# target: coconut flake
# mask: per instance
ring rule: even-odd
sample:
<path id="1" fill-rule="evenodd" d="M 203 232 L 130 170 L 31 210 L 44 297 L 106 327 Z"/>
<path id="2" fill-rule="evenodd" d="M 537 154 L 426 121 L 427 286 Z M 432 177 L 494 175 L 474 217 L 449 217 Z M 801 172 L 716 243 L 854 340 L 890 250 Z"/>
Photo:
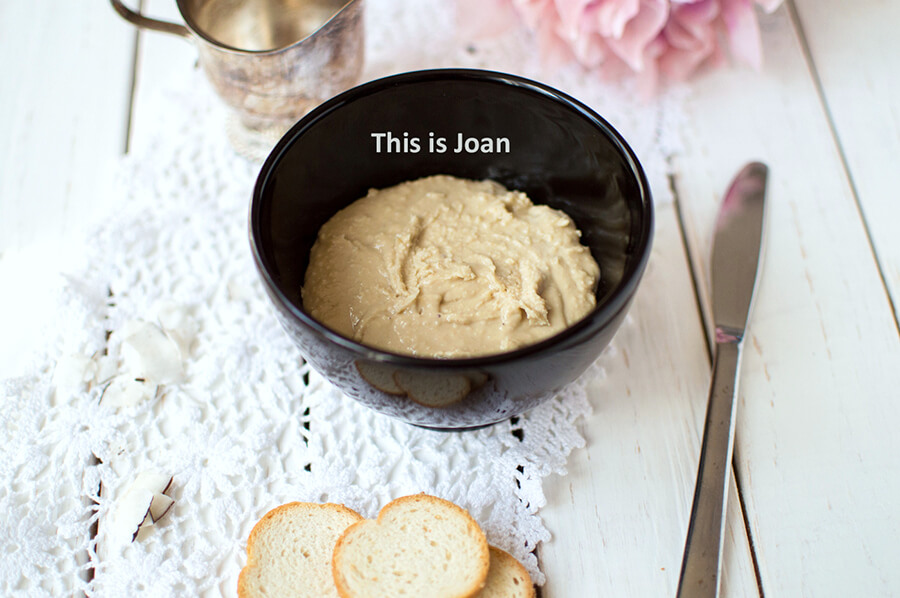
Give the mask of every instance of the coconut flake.
<path id="1" fill-rule="evenodd" d="M 157 522 L 169 512 L 174 503 L 174 499 L 162 493 L 157 493 L 153 495 L 149 508 L 149 516 L 151 517 L 153 524 Z"/>
<path id="2" fill-rule="evenodd" d="M 198 332 L 199 328 L 195 320 L 191 318 L 186 308 L 175 303 L 165 302 L 158 309 L 158 319 L 163 331 L 178 347 L 182 358 L 186 360 L 190 355 L 192 346 Z"/>
<path id="3" fill-rule="evenodd" d="M 115 503 L 110 516 L 107 534 L 111 546 L 120 549 L 130 543 L 143 537 L 141 531 L 159 520 L 171 509 L 174 500 L 162 493 L 171 486 L 173 478 L 154 471 L 149 471 L 139 474 Z"/>
<path id="4" fill-rule="evenodd" d="M 94 357 L 95 367 L 94 384 L 105 384 L 118 374 L 118 359 L 112 355 L 107 354 L 103 355 L 98 355 Z"/>
<path id="5" fill-rule="evenodd" d="M 146 516 L 133 535 L 132 542 L 143 541 L 149 536 L 153 527 L 153 522 L 148 510 Z"/>
<path id="6" fill-rule="evenodd" d="M 150 490 L 153 494 L 160 493 L 165 493 L 170 487 L 173 481 L 173 476 L 168 476 L 154 470 L 150 470 L 140 473 L 134 480 L 131 487 L 140 488 Z"/>
<path id="7" fill-rule="evenodd" d="M 180 381 L 183 375 L 183 366 L 179 346 L 156 325 L 141 321 L 130 321 L 119 332 L 122 336 L 120 351 L 123 363 L 123 369 L 135 378 L 140 378 L 158 384 L 174 383 Z"/>
<path id="8" fill-rule="evenodd" d="M 147 519 L 151 502 L 154 494 L 145 488 L 135 488 L 131 486 L 116 502 L 107 532 L 110 543 L 115 547 L 122 547 L 135 540 L 141 527 Z"/>
<path id="9" fill-rule="evenodd" d="M 113 378 L 102 394 L 100 404 L 110 408 L 132 407 L 155 396 L 157 391 L 157 386 L 144 379 L 136 378 L 132 375 L 122 374 Z"/>

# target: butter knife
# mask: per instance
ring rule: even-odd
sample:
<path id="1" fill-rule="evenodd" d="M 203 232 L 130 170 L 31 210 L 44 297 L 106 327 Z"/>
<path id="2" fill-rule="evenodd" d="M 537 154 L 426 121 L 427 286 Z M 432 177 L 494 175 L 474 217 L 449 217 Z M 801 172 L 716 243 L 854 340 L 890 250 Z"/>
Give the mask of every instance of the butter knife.
<path id="1" fill-rule="evenodd" d="M 715 228 L 711 266 L 711 292 L 713 317 L 715 324 L 715 355 L 693 503 L 677 592 L 677 598 L 714 598 L 719 596 L 723 536 L 733 449 L 735 410 L 742 345 L 754 294 L 764 232 L 765 202 L 768 168 L 762 163 L 750 163 L 741 170 L 731 184 L 721 205 Z"/>

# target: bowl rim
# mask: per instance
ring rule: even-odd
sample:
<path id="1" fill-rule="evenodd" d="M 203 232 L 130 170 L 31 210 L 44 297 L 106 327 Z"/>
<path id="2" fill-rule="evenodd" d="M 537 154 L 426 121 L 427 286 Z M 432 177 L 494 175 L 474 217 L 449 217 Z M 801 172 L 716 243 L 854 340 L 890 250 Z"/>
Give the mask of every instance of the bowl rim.
<path id="1" fill-rule="evenodd" d="M 582 102 L 546 84 L 508 73 L 480 69 L 440 68 L 405 72 L 376 79 L 353 87 L 324 102 L 304 116 L 285 133 L 272 149 L 261 167 L 254 186 L 249 213 L 249 238 L 253 257 L 258 271 L 271 296 L 290 314 L 305 326 L 331 342 L 368 360 L 400 366 L 453 370 L 493 366 L 515 361 L 594 334 L 607 324 L 629 303 L 649 259 L 655 220 L 651 190 L 644 171 L 634 152 L 621 135 L 610 123 Z M 583 318 L 547 339 L 507 352 L 460 358 L 423 357 L 391 352 L 366 345 L 344 336 L 323 325 L 290 301 L 274 279 L 262 252 L 260 220 L 263 191 L 268 185 L 276 167 L 294 140 L 326 116 L 359 98 L 371 95 L 387 88 L 436 80 L 446 81 L 457 80 L 506 85 L 524 89 L 565 105 L 579 113 L 607 136 L 620 153 L 637 181 L 640 192 L 643 218 L 634 243 L 636 257 L 625 270 L 618 284 L 607 297 Z"/>

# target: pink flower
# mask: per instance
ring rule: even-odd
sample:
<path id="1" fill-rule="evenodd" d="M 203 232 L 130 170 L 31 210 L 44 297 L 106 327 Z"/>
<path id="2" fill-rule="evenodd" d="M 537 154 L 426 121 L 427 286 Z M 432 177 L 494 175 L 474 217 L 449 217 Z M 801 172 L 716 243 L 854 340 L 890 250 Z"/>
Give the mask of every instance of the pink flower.
<path id="1" fill-rule="evenodd" d="M 678 81 L 686 79 L 702 66 L 719 64 L 724 61 L 723 40 L 727 40 L 728 53 L 735 59 L 758 69 L 762 63 L 762 52 L 756 5 L 768 12 L 774 11 L 783 0 L 458 0 L 462 24 L 477 21 L 480 32 L 502 30 L 501 21 L 508 23 L 516 16 L 535 33 L 543 56 L 550 61 L 575 61 L 608 77 L 616 78 L 630 72 L 636 74 L 645 92 L 654 89 L 659 79 Z"/>

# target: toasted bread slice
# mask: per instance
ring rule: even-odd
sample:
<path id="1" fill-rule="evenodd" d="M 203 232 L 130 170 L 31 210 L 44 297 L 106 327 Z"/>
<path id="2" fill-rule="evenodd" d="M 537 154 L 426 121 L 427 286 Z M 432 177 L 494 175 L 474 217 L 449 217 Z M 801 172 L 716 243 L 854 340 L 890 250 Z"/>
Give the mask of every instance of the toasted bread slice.
<path id="1" fill-rule="evenodd" d="M 338 597 L 331 573 L 331 561 L 335 543 L 348 526 L 362 519 L 358 513 L 342 505 L 293 502 L 277 507 L 265 515 L 254 527 L 249 537 L 247 546 L 248 560 L 238 578 L 238 598 L 313 598 Z"/>
<path id="2" fill-rule="evenodd" d="M 490 567 L 484 588 L 475 596 L 479 598 L 535 598 L 535 592 L 533 584 L 527 571 L 519 561 L 506 552 L 491 545 L 490 550 Z"/>
<path id="3" fill-rule="evenodd" d="M 389 503 L 379 512 L 378 520 L 364 520 L 350 525 L 335 545 L 332 567 L 335 584 L 341 598 L 467 598 L 476 594 L 484 585 L 490 565 L 489 547 L 481 529 L 464 509 L 448 501 L 423 494 L 401 497 Z"/>

